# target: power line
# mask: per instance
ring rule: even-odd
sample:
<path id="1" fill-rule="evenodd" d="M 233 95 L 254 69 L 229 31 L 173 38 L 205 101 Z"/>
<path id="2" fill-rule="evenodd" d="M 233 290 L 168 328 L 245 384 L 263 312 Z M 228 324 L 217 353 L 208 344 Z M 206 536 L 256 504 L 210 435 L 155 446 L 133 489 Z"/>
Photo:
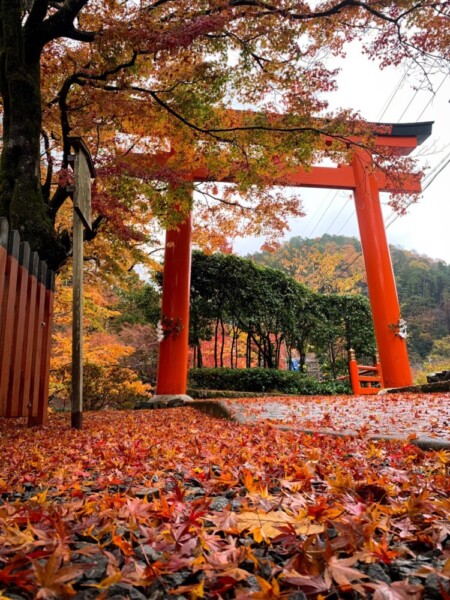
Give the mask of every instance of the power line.
<path id="1" fill-rule="evenodd" d="M 362 253 L 361 252 L 353 259 L 354 260 L 350 263 L 344 268 L 335 275 L 336 278 L 341 276 L 342 275 L 361 257 L 362 257 Z"/>
<path id="2" fill-rule="evenodd" d="M 426 76 L 425 76 L 420 85 L 412 96 L 404 110 L 398 120 L 399 121 L 401 121 L 407 111 L 416 97 L 420 89 L 420 86 L 425 82 L 426 78 Z"/>
<path id="3" fill-rule="evenodd" d="M 447 73 L 442 80 L 435 92 L 434 92 L 429 100 L 420 114 L 415 121 L 419 121 L 425 111 L 437 95 L 437 94 L 446 80 L 449 74 Z"/>
<path id="4" fill-rule="evenodd" d="M 347 202 L 347 198 L 345 198 L 346 202 L 344 202 L 338 212 L 335 216 L 332 224 L 334 225 L 343 211 L 346 207 L 348 203 Z"/>
<path id="5" fill-rule="evenodd" d="M 328 190 L 327 194 L 324 195 L 318 203 L 313 214 L 312 215 L 309 220 L 313 222 L 320 209 L 321 209 L 328 198 L 331 194 L 333 190 Z"/>
<path id="6" fill-rule="evenodd" d="M 434 176 L 430 181 L 429 180 L 423 189 L 424 192 L 432 183 L 433 183 L 439 174 L 443 172 L 443 171 L 450 163 L 450 158 L 448 158 L 444 165 L 441 168 Z"/>
<path id="7" fill-rule="evenodd" d="M 422 189 L 422 193 L 428 188 L 450 163 L 450 151 L 432 170 L 424 179 L 423 183 L 425 184 Z M 400 216 L 397 212 L 393 217 L 385 226 L 386 229 L 392 225 Z M 405 209 L 406 209 L 414 202 L 412 200 L 406 204 Z"/>
<path id="8" fill-rule="evenodd" d="M 344 223 L 336 234 L 338 236 L 345 227 L 350 220 L 352 218 L 356 211 L 354 210 L 353 210 L 348 217 Z"/>
<path id="9" fill-rule="evenodd" d="M 409 67 L 406 69 L 391 93 L 388 97 L 378 117 L 377 116 L 377 121 L 381 120 L 397 94 L 408 75 Z M 340 233 L 345 227 L 355 212 L 354 210 L 346 220 L 339 230 L 335 235 L 339 235 Z M 309 235 L 311 236 L 325 215 L 328 210 L 330 205 L 329 205 Z M 340 210 L 336 216 L 334 223 L 342 212 L 345 204 Z M 336 192 L 332 199 L 336 198 L 337 192 Z"/>
<path id="10" fill-rule="evenodd" d="M 422 191 L 425 191 L 435 180 L 444 170 L 450 163 L 450 153 L 438 164 L 442 165 L 440 168 L 428 182 L 427 182 Z M 356 261 L 356 260 L 362 256 L 362 253 L 359 253 L 352 262 L 348 265 L 341 271 L 336 274 L 336 278 L 340 276 L 348 270 Z M 385 225 L 385 230 L 389 228 L 401 215 L 398 212 L 391 221 Z M 412 200 L 404 207 L 407 208 L 412 204 Z M 350 218 L 354 213 L 354 211 L 347 220 L 344 226 Z"/>
<path id="11" fill-rule="evenodd" d="M 327 212 L 331 206 L 338 193 L 338 191 L 337 190 L 334 195 L 332 197 L 324 212 L 323 212 L 321 216 L 307 237 L 311 237 L 314 232 L 315 231 Z"/>
<path id="12" fill-rule="evenodd" d="M 377 121 L 380 121 L 383 117 L 387 110 L 391 104 L 394 98 L 400 89 L 407 76 L 408 70 L 405 70 L 404 74 L 403 75 L 400 79 L 398 83 L 388 99 L 387 100 L 381 112 L 377 118 Z"/>

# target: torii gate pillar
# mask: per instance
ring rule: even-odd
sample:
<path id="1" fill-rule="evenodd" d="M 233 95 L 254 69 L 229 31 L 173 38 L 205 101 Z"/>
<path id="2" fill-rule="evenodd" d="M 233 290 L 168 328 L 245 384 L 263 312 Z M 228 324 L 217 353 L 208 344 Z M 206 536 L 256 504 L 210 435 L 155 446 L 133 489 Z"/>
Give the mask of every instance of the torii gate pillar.
<path id="1" fill-rule="evenodd" d="M 358 150 L 355 154 L 353 161 L 355 180 L 354 197 L 366 273 L 369 294 L 383 378 L 384 387 L 403 387 L 411 385 L 412 381 L 407 349 L 405 340 L 400 334 L 400 310 L 391 260 L 380 203 L 379 190 L 374 173 L 371 154 L 365 150 Z"/>
<path id="2" fill-rule="evenodd" d="M 163 281 L 162 310 L 162 324 L 165 335 L 160 345 L 157 381 L 157 399 L 170 401 L 172 397 L 184 396 L 183 400 L 191 400 L 186 396 L 188 363 L 189 315 L 190 293 L 191 250 L 192 217 L 190 213 L 188 218 L 175 229 L 166 231 L 166 236 Z"/>

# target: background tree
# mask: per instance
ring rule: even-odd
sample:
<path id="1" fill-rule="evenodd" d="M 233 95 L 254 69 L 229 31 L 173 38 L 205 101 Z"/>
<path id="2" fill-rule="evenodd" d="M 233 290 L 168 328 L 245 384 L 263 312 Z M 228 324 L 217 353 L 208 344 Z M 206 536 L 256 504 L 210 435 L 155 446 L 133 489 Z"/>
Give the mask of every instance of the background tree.
<path id="1" fill-rule="evenodd" d="M 308 239 L 297 236 L 282 244 L 279 248 L 272 252 L 258 252 L 248 256 L 254 261 L 284 271 L 296 280 L 306 285 L 311 289 L 320 293 L 357 293 L 366 292 L 365 274 L 363 260 L 355 260 L 361 252 L 361 247 L 357 239 L 340 236 L 325 235 L 320 238 Z"/>
<path id="2" fill-rule="evenodd" d="M 418 254 L 414 251 L 391 246 L 390 249 L 402 313 L 408 324 L 409 336 L 407 342 L 412 364 L 415 370 L 430 369 L 428 361 L 436 343 L 450 334 L 450 266 L 443 261 Z M 280 269 L 314 289 L 313 281 L 326 281 L 328 271 L 321 275 L 321 267 L 323 263 L 319 260 L 314 263 L 314 268 L 319 267 L 313 277 L 309 277 L 308 262 L 312 250 L 315 255 L 327 257 L 327 265 L 334 264 L 334 287 L 336 291 L 343 291 L 352 281 L 354 286 L 351 292 L 357 292 L 367 295 L 364 266 L 359 240 L 347 237 L 326 235 L 312 240 L 295 237 L 286 242 L 277 250 L 271 253 L 263 252 L 252 254 L 250 258 L 260 264 Z"/>
<path id="3" fill-rule="evenodd" d="M 85 329 L 84 342 L 84 405 L 87 410 L 100 409 L 105 407 L 130 408 L 138 401 L 148 399 L 156 378 L 157 352 L 158 347 L 155 327 L 145 319 L 152 314 L 153 307 L 142 306 L 140 315 L 131 301 L 127 307 L 125 294 L 119 299 L 110 286 L 106 287 L 104 282 L 87 269 L 84 298 L 85 309 L 84 314 Z M 72 305 L 71 269 L 66 268 L 56 291 L 54 322 L 54 341 L 51 363 L 50 393 L 53 407 L 61 408 L 70 407 L 72 355 Z M 134 274 L 129 276 L 134 289 L 129 295 L 134 301 L 136 297 L 155 298 Z"/>
<path id="4" fill-rule="evenodd" d="M 347 369 L 347 351 L 352 346 L 360 356 L 371 356 L 375 351 L 373 327 L 368 300 L 360 295 L 331 295 L 314 293 L 279 270 L 257 265 L 250 260 L 230 255 L 216 253 L 211 256 L 196 251 L 193 256 L 191 298 L 191 339 L 197 347 L 197 359 L 201 350 L 201 341 L 214 339 L 214 367 L 236 366 L 237 362 L 232 353 L 238 353 L 237 339 L 245 339 L 246 366 L 259 366 L 269 368 L 281 368 L 282 349 L 286 347 L 286 356 L 290 357 L 292 350 L 296 350 L 300 357 L 301 371 L 304 367 L 306 352 L 312 345 L 334 377 Z M 230 354 L 230 361 L 225 361 L 225 348 Z M 231 344 L 225 344 L 231 338 Z"/>

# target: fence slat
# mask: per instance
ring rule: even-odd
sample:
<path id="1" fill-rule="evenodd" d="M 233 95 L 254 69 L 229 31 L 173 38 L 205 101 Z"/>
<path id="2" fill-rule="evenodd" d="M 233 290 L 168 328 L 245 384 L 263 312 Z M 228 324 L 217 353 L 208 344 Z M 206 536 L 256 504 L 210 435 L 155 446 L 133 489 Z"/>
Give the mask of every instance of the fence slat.
<path id="1" fill-rule="evenodd" d="M 24 343 L 27 294 L 29 278 L 30 245 L 26 242 L 20 243 L 19 260 L 19 266 L 14 323 L 14 336 L 12 348 L 12 354 L 10 370 L 10 377 L 5 416 L 10 417 L 21 417 L 26 416 L 26 411 L 23 410 L 19 402 L 19 397 L 22 361 L 22 355 L 24 351 Z"/>
<path id="2" fill-rule="evenodd" d="M 47 412 L 50 366 L 51 340 L 52 336 L 53 314 L 55 279 L 55 275 L 53 271 L 47 270 L 44 315 L 44 320 L 41 361 L 40 370 L 39 393 L 39 397 L 37 421 L 37 425 L 45 425 L 48 420 L 48 410 Z"/>
<path id="3" fill-rule="evenodd" d="M 7 256 L 8 236 L 9 232 L 9 228 L 8 223 L 6 219 L 2 217 L 0 220 L 0 319 L 1 321 L 4 287 L 5 277 Z M 0 339 L 0 346 L 1 344 L 1 337 Z"/>
<path id="4" fill-rule="evenodd" d="M 17 288 L 17 284 L 19 249 L 20 239 L 17 231 L 10 231 L 8 238 L 8 254 L 6 263 L 4 289 L 0 325 L 0 339 L 2 343 L 0 347 L 0 416 L 4 416 L 6 412 L 11 360 L 11 350 L 14 334 L 14 314 Z"/>
<path id="5" fill-rule="evenodd" d="M 36 313 L 36 305 L 38 277 L 39 258 L 37 252 L 31 252 L 28 269 L 29 273 L 29 279 L 27 289 L 26 312 L 24 330 L 24 351 L 22 356 L 19 397 L 20 407 L 20 413 L 25 416 L 27 415 L 31 404 L 30 394 L 33 350 L 33 340 L 35 327 Z"/>
<path id="6" fill-rule="evenodd" d="M 39 403 L 39 389 L 41 360 L 42 352 L 43 326 L 44 320 L 45 298 L 46 286 L 47 266 L 43 261 L 39 262 L 36 306 L 36 317 L 34 325 L 33 344 L 33 350 L 31 374 L 30 403 L 31 404 L 28 415 L 28 426 L 39 425 L 39 417 L 38 413 Z"/>

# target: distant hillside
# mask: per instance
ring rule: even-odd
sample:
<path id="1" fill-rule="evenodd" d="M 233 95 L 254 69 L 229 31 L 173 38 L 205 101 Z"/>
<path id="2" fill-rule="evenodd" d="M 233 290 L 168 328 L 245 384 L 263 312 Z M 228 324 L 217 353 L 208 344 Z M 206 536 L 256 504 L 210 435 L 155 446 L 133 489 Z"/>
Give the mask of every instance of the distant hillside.
<path id="1" fill-rule="evenodd" d="M 418 367 L 424 360 L 432 358 L 437 363 L 447 360 L 450 368 L 450 266 L 443 261 L 434 259 L 406 250 L 391 245 L 390 247 L 397 288 L 403 316 L 407 322 L 410 335 L 408 342 L 412 362 Z M 257 263 L 267 265 L 284 271 L 299 281 L 320 292 L 367 293 L 364 265 L 361 253 L 361 244 L 356 238 L 325 235 L 320 238 L 312 239 L 305 239 L 299 236 L 292 238 L 273 253 L 263 252 L 247 256 Z"/>

